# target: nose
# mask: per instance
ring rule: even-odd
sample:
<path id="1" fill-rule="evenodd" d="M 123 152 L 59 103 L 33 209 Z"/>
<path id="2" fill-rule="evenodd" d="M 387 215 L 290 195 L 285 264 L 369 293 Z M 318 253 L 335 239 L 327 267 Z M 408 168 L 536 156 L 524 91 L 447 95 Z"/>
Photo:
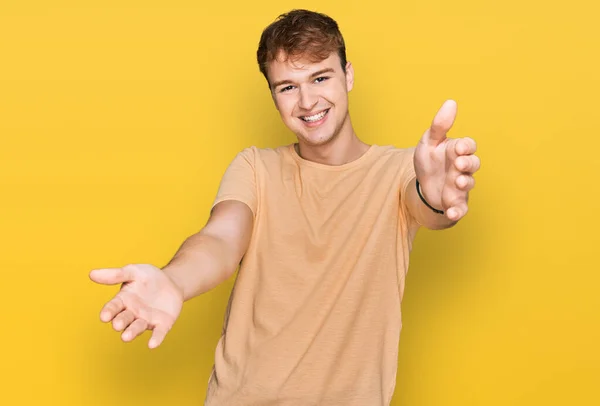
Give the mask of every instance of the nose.
<path id="1" fill-rule="evenodd" d="M 311 91 L 311 89 L 306 87 L 302 88 L 302 86 L 299 90 L 299 107 L 305 110 L 310 111 L 317 104 L 318 100 L 318 95 Z"/>

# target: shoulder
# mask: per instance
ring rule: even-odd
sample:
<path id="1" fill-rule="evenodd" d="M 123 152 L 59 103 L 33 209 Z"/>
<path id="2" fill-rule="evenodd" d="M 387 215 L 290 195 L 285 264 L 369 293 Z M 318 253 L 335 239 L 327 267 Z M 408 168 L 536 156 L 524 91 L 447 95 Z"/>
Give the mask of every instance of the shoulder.
<path id="1" fill-rule="evenodd" d="M 378 146 L 382 154 L 388 156 L 395 158 L 403 158 L 413 155 L 416 148 L 415 146 L 407 147 L 398 147 L 391 145 L 386 145 L 382 146 Z"/>
<path id="2" fill-rule="evenodd" d="M 283 160 L 291 156 L 290 151 L 291 145 L 285 145 L 274 148 L 260 148 L 256 146 L 250 146 L 237 153 L 241 156 L 250 161 L 255 165 L 269 166 L 280 163 Z"/>
<path id="3" fill-rule="evenodd" d="M 414 158 L 414 154 L 416 147 L 407 147 L 401 148 L 391 145 L 387 145 L 383 146 L 378 146 L 379 153 L 378 154 L 378 160 L 382 160 L 390 164 L 402 164 L 406 162 L 411 162 Z"/>

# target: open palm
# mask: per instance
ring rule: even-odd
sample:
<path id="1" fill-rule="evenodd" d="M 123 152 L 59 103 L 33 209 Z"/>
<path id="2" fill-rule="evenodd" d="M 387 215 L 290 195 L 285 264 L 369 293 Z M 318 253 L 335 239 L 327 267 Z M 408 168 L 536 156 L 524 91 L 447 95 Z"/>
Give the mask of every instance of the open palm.
<path id="1" fill-rule="evenodd" d="M 150 264 L 136 264 L 118 268 L 97 269 L 90 272 L 90 278 L 95 282 L 107 285 L 122 284 L 120 291 L 101 309 L 100 318 L 103 322 L 112 322 L 113 328 L 117 331 L 122 331 L 122 340 L 129 342 L 147 330 L 152 330 L 152 336 L 149 342 L 149 347 L 154 348 L 161 344 L 180 314 L 183 304 L 183 295 L 174 282 L 160 269 Z"/>

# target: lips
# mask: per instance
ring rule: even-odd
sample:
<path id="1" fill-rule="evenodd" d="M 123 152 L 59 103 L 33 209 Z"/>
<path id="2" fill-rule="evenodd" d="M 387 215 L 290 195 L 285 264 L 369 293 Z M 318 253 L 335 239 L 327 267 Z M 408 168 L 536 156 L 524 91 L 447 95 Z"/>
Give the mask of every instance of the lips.
<path id="1" fill-rule="evenodd" d="M 299 118 L 304 121 L 308 123 L 313 123 L 313 122 L 321 120 L 322 118 L 326 116 L 330 109 L 326 109 L 314 114 L 308 114 L 304 116 L 300 116 Z"/>
<path id="2" fill-rule="evenodd" d="M 330 109 L 331 108 L 329 108 L 313 114 L 298 117 L 308 125 L 312 126 L 313 125 L 318 124 L 324 120 L 327 116 Z"/>

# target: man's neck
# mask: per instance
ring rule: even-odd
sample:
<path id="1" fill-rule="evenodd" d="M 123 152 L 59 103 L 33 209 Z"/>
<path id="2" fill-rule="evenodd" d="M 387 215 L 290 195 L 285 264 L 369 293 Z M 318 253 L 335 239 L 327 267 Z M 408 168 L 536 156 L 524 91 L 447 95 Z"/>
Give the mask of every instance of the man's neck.
<path id="1" fill-rule="evenodd" d="M 304 159 L 310 161 L 326 165 L 337 166 L 351 162 L 361 157 L 371 146 L 363 142 L 358 138 L 350 125 L 349 131 L 342 131 L 332 140 L 326 144 L 315 146 L 305 144 L 300 142 L 295 145 L 296 152 Z"/>

